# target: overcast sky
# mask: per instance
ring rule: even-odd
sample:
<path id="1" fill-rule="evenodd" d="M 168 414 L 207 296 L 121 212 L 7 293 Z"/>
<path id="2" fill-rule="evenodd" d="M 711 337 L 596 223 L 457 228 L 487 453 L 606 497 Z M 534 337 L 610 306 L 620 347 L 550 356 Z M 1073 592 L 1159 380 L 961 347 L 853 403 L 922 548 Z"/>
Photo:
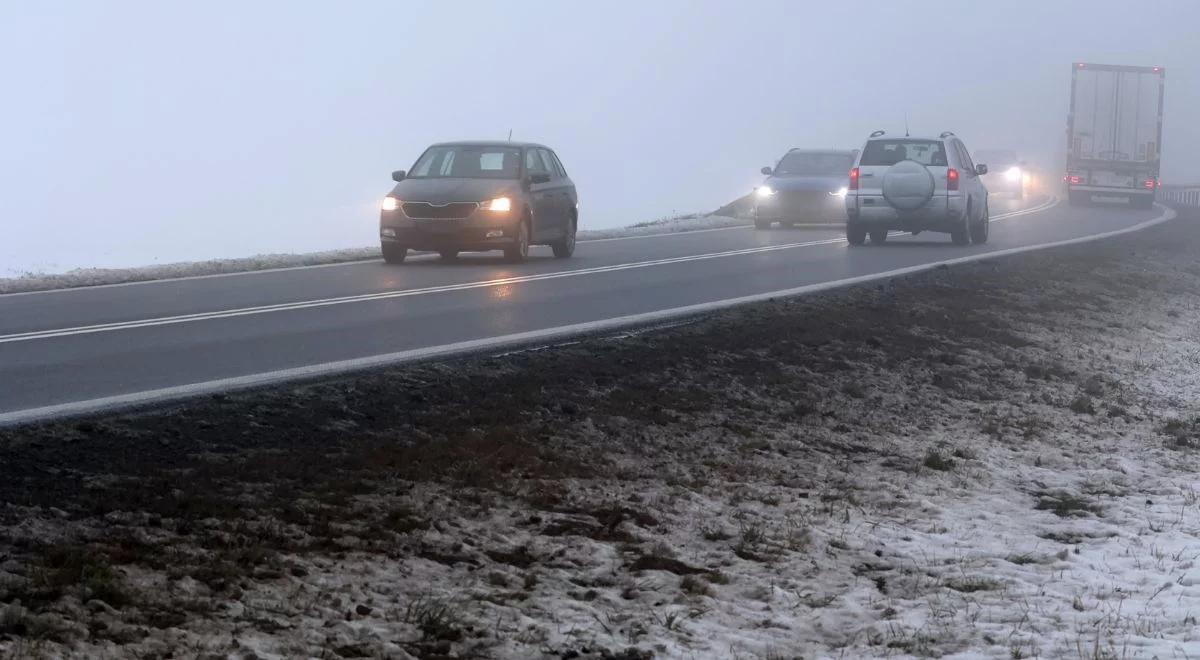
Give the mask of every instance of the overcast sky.
<path id="1" fill-rule="evenodd" d="M 1056 1 L 803 2 L 565 1 L 452 2 L 84 1 L 0 2 L 0 8 L 0 275 L 94 265 L 111 266 L 368 245 L 376 241 L 377 201 L 390 187 L 390 170 L 405 169 L 434 140 L 515 137 L 553 145 L 580 189 L 582 227 L 612 227 L 683 211 L 713 209 L 759 183 L 758 170 L 791 146 L 856 147 L 875 128 L 902 130 L 905 112 L 915 132 L 956 131 L 973 150 L 1010 146 L 1060 167 L 1071 61 L 1167 66 L 1164 179 L 1200 181 L 1200 61 L 1200 2 Z"/>

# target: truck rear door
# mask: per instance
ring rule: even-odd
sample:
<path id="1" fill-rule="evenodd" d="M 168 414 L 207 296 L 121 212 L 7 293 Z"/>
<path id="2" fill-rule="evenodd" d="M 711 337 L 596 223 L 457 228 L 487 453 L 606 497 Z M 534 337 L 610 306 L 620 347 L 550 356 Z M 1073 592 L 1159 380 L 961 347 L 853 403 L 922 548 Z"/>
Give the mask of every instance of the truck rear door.
<path id="1" fill-rule="evenodd" d="M 1161 67 L 1138 67 L 1099 65 L 1080 63 L 1075 65 L 1073 76 L 1072 111 L 1069 121 L 1071 164 L 1072 173 L 1083 177 L 1081 183 L 1093 186 L 1115 188 L 1136 188 L 1142 186 L 1146 177 L 1157 178 L 1161 146 L 1161 108 L 1163 73 Z"/>

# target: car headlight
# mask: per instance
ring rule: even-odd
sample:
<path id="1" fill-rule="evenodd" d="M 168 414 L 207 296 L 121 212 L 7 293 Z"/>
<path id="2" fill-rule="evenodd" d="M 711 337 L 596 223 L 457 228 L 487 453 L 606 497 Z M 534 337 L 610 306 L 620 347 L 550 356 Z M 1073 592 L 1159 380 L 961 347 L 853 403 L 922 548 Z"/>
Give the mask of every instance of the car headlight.
<path id="1" fill-rule="evenodd" d="M 397 198 L 391 196 L 387 196 L 382 200 L 381 209 L 384 211 L 394 211 L 399 208 L 400 202 Z"/>
<path id="2" fill-rule="evenodd" d="M 1021 168 L 1015 166 L 1010 168 L 1005 172 L 1005 176 L 1008 181 L 1013 182 L 1020 181 L 1022 176 Z"/>
<path id="3" fill-rule="evenodd" d="M 480 208 L 483 210 L 497 212 L 509 212 L 511 209 L 511 200 L 507 197 L 500 197 L 481 203 Z"/>
<path id="4" fill-rule="evenodd" d="M 774 195 L 775 191 L 768 186 L 763 186 L 757 187 L 756 192 L 756 196 L 760 198 L 766 198 Z"/>
<path id="5" fill-rule="evenodd" d="M 842 187 L 835 191 L 830 191 L 828 194 L 832 196 L 841 197 L 845 197 L 848 193 L 848 187 Z"/>

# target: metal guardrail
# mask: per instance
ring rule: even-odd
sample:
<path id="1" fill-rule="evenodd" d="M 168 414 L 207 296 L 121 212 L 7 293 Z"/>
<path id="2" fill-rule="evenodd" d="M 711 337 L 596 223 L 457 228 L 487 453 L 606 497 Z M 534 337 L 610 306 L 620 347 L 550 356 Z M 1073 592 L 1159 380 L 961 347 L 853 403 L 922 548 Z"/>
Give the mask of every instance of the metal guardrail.
<path id="1" fill-rule="evenodd" d="M 1177 205 L 1200 208 L 1200 186 L 1196 187 L 1174 186 L 1163 186 L 1160 190 L 1158 196 L 1160 200 Z"/>

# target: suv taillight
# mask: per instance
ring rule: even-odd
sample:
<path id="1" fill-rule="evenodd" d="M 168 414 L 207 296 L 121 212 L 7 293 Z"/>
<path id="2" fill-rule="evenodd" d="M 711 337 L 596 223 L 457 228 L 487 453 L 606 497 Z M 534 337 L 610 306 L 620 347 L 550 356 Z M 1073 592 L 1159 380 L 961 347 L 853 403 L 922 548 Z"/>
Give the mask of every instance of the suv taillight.
<path id="1" fill-rule="evenodd" d="M 954 168 L 947 168 L 947 191 L 955 191 L 959 190 L 959 180 L 960 176 L 958 170 Z"/>
<path id="2" fill-rule="evenodd" d="M 849 171 L 849 177 L 848 190 L 857 191 L 859 188 L 859 181 L 860 171 L 857 166 Z"/>

